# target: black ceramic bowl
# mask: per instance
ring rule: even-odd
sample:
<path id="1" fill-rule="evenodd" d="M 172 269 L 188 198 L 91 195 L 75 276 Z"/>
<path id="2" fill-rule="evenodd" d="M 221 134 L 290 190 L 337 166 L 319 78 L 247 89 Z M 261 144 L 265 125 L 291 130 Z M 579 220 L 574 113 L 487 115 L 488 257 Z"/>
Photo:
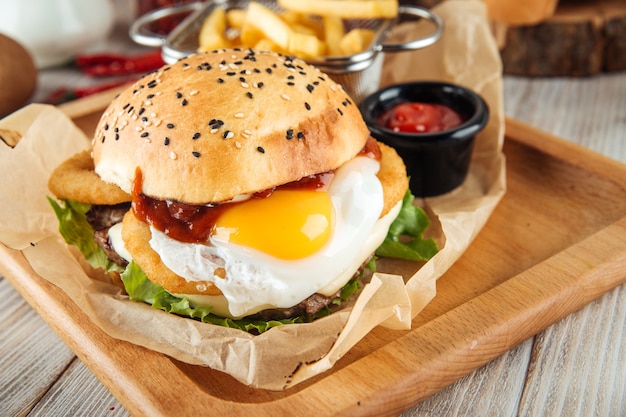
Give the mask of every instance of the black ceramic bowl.
<path id="1" fill-rule="evenodd" d="M 458 85 L 440 82 L 410 82 L 386 87 L 369 96 L 361 102 L 360 109 L 373 137 L 395 149 L 405 162 L 410 180 L 410 189 L 415 196 L 424 197 L 440 195 L 453 190 L 463 183 L 468 173 L 475 136 L 485 127 L 489 118 L 489 109 L 484 100 L 477 93 Z M 446 105 L 456 111 L 461 118 L 461 124 L 447 130 L 428 133 L 404 133 L 388 129 L 381 125 L 378 120 L 383 113 L 403 102 L 417 102 Z"/>

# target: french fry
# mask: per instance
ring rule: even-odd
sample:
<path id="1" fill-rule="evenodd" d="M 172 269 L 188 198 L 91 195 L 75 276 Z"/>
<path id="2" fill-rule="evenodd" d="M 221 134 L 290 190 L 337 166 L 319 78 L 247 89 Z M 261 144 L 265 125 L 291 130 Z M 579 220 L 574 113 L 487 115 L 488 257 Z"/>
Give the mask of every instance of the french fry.
<path id="1" fill-rule="evenodd" d="M 226 12 L 226 22 L 229 27 L 235 29 L 242 29 L 246 19 L 247 10 L 243 9 L 231 9 Z"/>
<path id="2" fill-rule="evenodd" d="M 398 15 L 398 0 L 278 0 L 278 5 L 286 10 L 304 14 L 325 16 L 326 15 L 331 15 L 347 19 L 361 19 L 392 18 Z"/>
<path id="3" fill-rule="evenodd" d="M 325 49 L 325 45 L 316 36 L 299 33 L 293 33 L 291 34 L 288 47 L 287 52 L 304 58 L 312 58 L 324 55 Z"/>
<path id="4" fill-rule="evenodd" d="M 338 17 L 328 15 L 323 17 L 324 27 L 324 39 L 327 47 L 327 51 L 329 55 L 334 56 L 338 56 L 343 54 L 340 46 L 340 42 L 344 35 L 344 27 L 342 19 Z"/>
<path id="5" fill-rule="evenodd" d="M 249 2 L 246 23 L 255 27 L 269 39 L 282 49 L 287 50 L 290 42 L 289 39 L 292 35 L 292 31 L 287 23 L 286 23 L 276 14 L 268 8 L 256 2 Z"/>
<path id="6" fill-rule="evenodd" d="M 368 48 L 374 38 L 375 34 L 372 30 L 360 28 L 362 29 L 354 29 L 350 31 L 345 35 L 344 35 L 339 44 L 339 48 L 344 55 L 352 55 L 361 52 Z"/>
<path id="7" fill-rule="evenodd" d="M 226 19 L 226 12 L 224 8 L 216 7 L 203 22 L 199 35 L 199 46 L 198 50 L 201 52 L 205 52 L 230 46 L 230 43 L 225 36 L 227 24 Z"/>

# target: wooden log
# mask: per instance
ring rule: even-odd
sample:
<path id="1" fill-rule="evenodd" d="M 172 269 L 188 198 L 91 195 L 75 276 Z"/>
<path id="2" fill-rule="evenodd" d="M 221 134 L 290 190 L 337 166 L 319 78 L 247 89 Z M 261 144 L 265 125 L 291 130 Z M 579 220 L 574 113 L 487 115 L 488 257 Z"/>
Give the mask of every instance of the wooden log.
<path id="1" fill-rule="evenodd" d="M 589 76 L 605 71 L 620 71 L 626 69 L 626 3 L 622 0 L 607 0 L 585 1 L 561 0 L 553 16 L 536 25 L 508 26 L 505 31 L 504 42 L 501 52 L 504 73 L 516 75 L 539 76 Z"/>

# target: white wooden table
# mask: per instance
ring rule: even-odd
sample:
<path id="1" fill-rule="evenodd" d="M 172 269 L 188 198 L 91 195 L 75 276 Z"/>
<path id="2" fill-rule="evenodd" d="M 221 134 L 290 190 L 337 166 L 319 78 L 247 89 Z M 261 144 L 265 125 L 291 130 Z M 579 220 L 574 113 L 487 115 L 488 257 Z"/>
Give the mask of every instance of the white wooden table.
<path id="1" fill-rule="evenodd" d="M 404 412 L 405 416 L 626 416 L 626 285 L 622 285 L 445 389 L 427 400 Z M 130 415 L 4 278 L 0 278 L 0 416 L 124 416 Z M 505 109 L 507 115 L 626 163 L 626 72 L 583 79 L 552 78 L 548 79 L 505 78 Z M 88 86 L 90 81 L 68 69 L 44 72 L 35 100 L 39 100 L 58 85 Z M 112 51 L 122 44 L 113 42 Z"/>

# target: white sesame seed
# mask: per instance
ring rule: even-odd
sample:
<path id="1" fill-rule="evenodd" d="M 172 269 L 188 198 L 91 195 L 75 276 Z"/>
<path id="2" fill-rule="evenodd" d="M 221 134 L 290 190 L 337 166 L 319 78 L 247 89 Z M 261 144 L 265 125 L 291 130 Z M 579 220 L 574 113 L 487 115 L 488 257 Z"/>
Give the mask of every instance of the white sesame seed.
<path id="1" fill-rule="evenodd" d="M 282 94 L 281 97 L 282 98 L 285 100 L 289 101 L 290 100 L 292 99 L 287 95 L 286 94 Z"/>
<path id="2" fill-rule="evenodd" d="M 197 95 L 199 93 L 198 90 L 193 90 L 188 94 L 191 96 Z"/>
<path id="3" fill-rule="evenodd" d="M 242 146 L 240 142 L 236 141 L 235 143 L 235 147 L 238 149 L 241 149 Z"/>
<path id="4" fill-rule="evenodd" d="M 156 118 L 154 126 L 157 127 L 161 125 L 162 121 L 163 120 L 157 119 Z"/>
<path id="5" fill-rule="evenodd" d="M 330 88 L 333 92 L 336 91 L 336 88 L 334 84 L 332 84 L 331 83 Z"/>
<path id="6" fill-rule="evenodd" d="M 131 117 L 132 120 L 137 120 L 138 118 L 139 117 L 135 114 L 134 113 Z"/>
<path id="7" fill-rule="evenodd" d="M 118 116 L 122 116 L 124 114 L 124 110 L 121 110 L 118 112 Z"/>
<path id="8" fill-rule="evenodd" d="M 151 139 L 150 138 L 146 138 L 144 139 L 145 143 L 151 143 Z"/>
<path id="9" fill-rule="evenodd" d="M 258 83 L 257 82 L 253 82 L 253 86 L 254 88 L 258 88 Z"/>
<path id="10" fill-rule="evenodd" d="M 251 75 L 251 71 L 249 70 L 245 70 L 245 74 L 247 75 Z"/>
<path id="11" fill-rule="evenodd" d="M 144 105 L 149 106 L 153 105 L 152 104 L 152 101 L 150 100 L 145 100 Z"/>
<path id="12" fill-rule="evenodd" d="M 152 117 L 157 117 L 157 114 L 154 112 L 153 112 L 149 115 Z"/>
<path id="13" fill-rule="evenodd" d="M 231 63 L 227 65 L 230 67 L 228 68 L 232 69 L 236 69 L 239 67 L 233 63 Z"/>
<path id="14" fill-rule="evenodd" d="M 135 129 L 138 133 L 139 132 L 145 129 L 141 126 L 136 126 Z"/>
<path id="15" fill-rule="evenodd" d="M 237 113 L 233 116 L 236 118 L 243 118 L 244 116 L 244 114 L 242 113 Z"/>
<path id="16" fill-rule="evenodd" d="M 241 86 L 245 88 L 248 88 L 249 86 L 249 84 L 244 82 L 241 82 Z"/>
<path id="17" fill-rule="evenodd" d="M 147 121 L 143 123 L 145 124 L 144 125 L 147 127 L 152 125 L 152 122 L 151 121 Z"/>
<path id="18" fill-rule="evenodd" d="M 230 68 L 226 65 L 222 64 L 220 64 L 220 70 L 223 71 L 227 70 Z"/>
<path id="19" fill-rule="evenodd" d="M 218 132 L 218 129 L 214 129 L 216 128 L 212 129 L 211 128 L 210 133 L 214 133 Z"/>
<path id="20" fill-rule="evenodd" d="M 170 152 L 170 157 L 172 160 L 176 160 L 177 158 L 177 154 L 173 151 Z"/>
<path id="21" fill-rule="evenodd" d="M 234 137 L 234 133 L 231 131 L 229 131 L 224 138 L 226 139 L 230 139 L 230 138 Z"/>

